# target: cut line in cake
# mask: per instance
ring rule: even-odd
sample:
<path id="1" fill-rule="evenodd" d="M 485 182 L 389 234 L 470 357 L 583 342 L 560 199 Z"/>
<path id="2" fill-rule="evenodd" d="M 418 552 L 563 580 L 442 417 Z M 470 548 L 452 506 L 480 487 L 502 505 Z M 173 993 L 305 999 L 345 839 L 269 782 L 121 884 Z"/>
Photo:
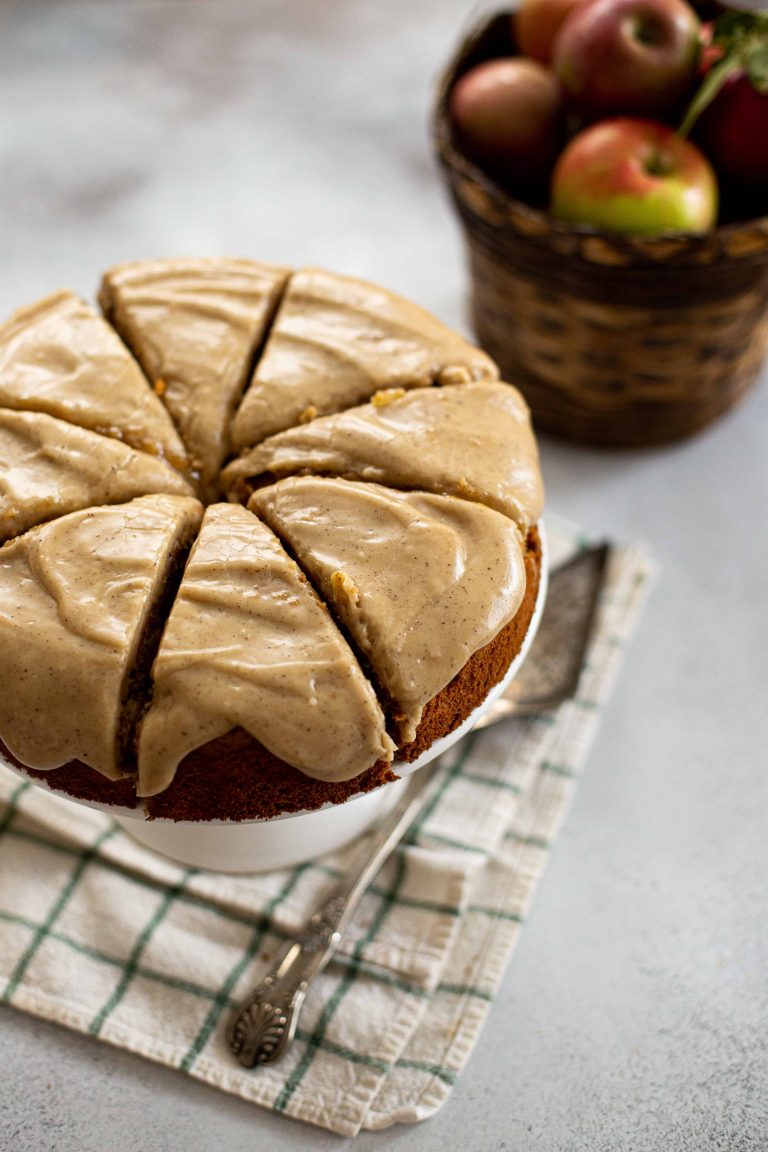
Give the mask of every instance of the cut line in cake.
<path id="1" fill-rule="evenodd" d="M 514 617 L 523 599 L 526 579 L 521 535 L 515 523 L 491 509 L 449 496 L 393 490 L 380 485 L 323 477 L 293 477 L 255 492 L 248 506 L 265 520 L 306 574 L 373 673 L 392 708 L 399 743 L 414 741 L 425 704 L 451 681 L 473 653 L 488 644 Z M 499 592 L 489 606 L 477 591 L 488 584 Z"/>
<path id="2" fill-rule="evenodd" d="M 232 425 L 232 446 L 237 453 L 273 435 L 311 419 L 359 405 L 378 392 L 390 388 L 411 388 L 498 378 L 498 369 L 490 358 L 424 310 L 392 292 L 367 282 L 309 267 L 291 275 L 263 351 Z"/>
<path id="3" fill-rule="evenodd" d="M 216 499 L 216 479 L 229 450 L 230 424 L 265 341 L 290 272 L 285 268 L 249 260 L 190 259 L 169 261 L 145 261 L 119 265 L 105 272 L 99 297 L 105 315 L 131 349 L 172 416 L 200 478 L 204 498 Z"/>
<path id="4" fill-rule="evenodd" d="M 256 488 L 295 474 L 333 475 L 383 484 L 390 487 L 434 492 L 476 501 L 511 517 L 523 532 L 540 518 L 544 493 L 538 468 L 538 454 L 527 407 L 519 392 L 508 384 L 490 382 L 464 385 L 460 388 L 421 388 L 405 392 L 379 393 L 370 403 L 316 420 L 271 437 L 227 465 L 221 479 L 231 498 L 245 501 Z"/>
<path id="5" fill-rule="evenodd" d="M 149 670 L 164 622 L 163 615 L 181 577 L 185 557 L 202 519 L 203 507 L 194 498 L 150 494 L 123 505 L 88 509 L 68 515 L 31 530 L 0 549 L 0 644 L 3 690 L 0 694 L 0 735 L 14 758 L 43 772 L 76 759 L 111 780 L 119 780 L 131 770 L 136 729 L 145 703 Z"/>
<path id="6" fill-rule="evenodd" d="M 0 408 L 0 543 L 56 517 L 97 505 L 123 503 L 137 496 L 158 493 L 194 495 L 190 485 L 179 472 L 161 458 L 137 451 L 124 443 L 41 413 Z"/>
<path id="7" fill-rule="evenodd" d="M 0 406 L 14 410 L 44 413 L 101 435 L 119 439 L 134 449 L 160 457 L 184 472 L 188 464 L 186 451 L 167 411 L 151 388 L 140 368 L 112 328 L 98 313 L 72 292 L 63 290 L 15 312 L 0 329 Z"/>

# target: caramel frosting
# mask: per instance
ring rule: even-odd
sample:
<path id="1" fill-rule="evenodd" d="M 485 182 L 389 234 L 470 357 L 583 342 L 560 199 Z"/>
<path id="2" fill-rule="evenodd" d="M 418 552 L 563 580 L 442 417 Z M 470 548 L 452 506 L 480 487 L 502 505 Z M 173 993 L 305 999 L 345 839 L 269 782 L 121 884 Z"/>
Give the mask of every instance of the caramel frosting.
<path id="1" fill-rule="evenodd" d="M 120 503 L 147 493 L 192 494 L 190 486 L 177 471 L 162 459 L 135 450 L 122 443 L 47 415 L 0 408 L 0 542 L 54 517 L 96 505 Z"/>
<path id="2" fill-rule="evenodd" d="M 99 298 L 106 316 L 126 341 L 172 415 L 200 476 L 206 497 L 215 498 L 215 479 L 229 449 L 229 426 L 288 275 L 288 269 L 243 259 L 185 259 L 137 262 L 118 266 L 105 273 Z"/>
<path id="3" fill-rule="evenodd" d="M 140 729 L 138 795 L 152 796 L 166 789 L 184 755 L 238 727 L 243 728 L 274 755 L 318 780 L 352 779 L 380 759 L 391 760 L 394 746 L 386 733 L 384 716 L 373 690 L 328 612 L 270 530 L 245 508 L 220 503 L 209 507 L 170 615 L 153 669 L 154 696 Z"/>
<path id="4" fill-rule="evenodd" d="M 498 378 L 498 370 L 489 357 L 442 324 L 428 312 L 378 286 L 317 269 L 305 269 L 292 275 L 253 379 L 236 416 L 232 432 L 232 445 L 237 452 L 303 421 L 363 403 L 379 390 L 394 387 L 408 388 Z"/>
<path id="5" fill-rule="evenodd" d="M 122 775 L 125 744 L 131 734 L 125 730 L 125 703 L 152 610 L 168 578 L 172 556 L 192 535 L 202 516 L 202 507 L 195 499 L 170 496 L 145 496 L 127 504 L 73 513 L 36 529 L 0 548 L 0 739 L 15 757 L 31 768 L 48 771 L 76 758 L 114 780 Z"/>
<path id="6" fill-rule="evenodd" d="M 368 661 L 400 719 L 400 741 L 413 741 L 425 704 L 452 680 L 474 652 L 490 642 L 517 612 L 526 588 L 523 541 L 517 526 L 503 515 L 481 505 L 447 496 L 400 492 L 377 485 L 335 479 L 302 477 L 287 479 L 255 493 L 248 506 L 258 512 L 286 544 Z"/>
<path id="7" fill-rule="evenodd" d="M 0 330 L 0 407 L 45 413 L 107 436 L 118 438 L 135 448 L 165 458 L 180 469 L 186 466 L 186 453 L 173 424 L 157 395 L 153 392 L 138 365 L 110 326 L 90 307 L 70 291 L 61 291 L 15 313 Z"/>
<path id="8" fill-rule="evenodd" d="M 518 391 L 509 384 L 491 382 L 444 388 L 424 388 L 402 393 L 378 393 L 371 403 L 316 420 L 272 437 L 226 467 L 221 479 L 233 498 L 242 498 L 255 486 L 296 473 L 328 474 L 380 483 L 397 488 L 416 488 L 477 501 L 512 518 L 523 532 L 540 517 L 543 503 L 543 488 L 528 408 Z"/>

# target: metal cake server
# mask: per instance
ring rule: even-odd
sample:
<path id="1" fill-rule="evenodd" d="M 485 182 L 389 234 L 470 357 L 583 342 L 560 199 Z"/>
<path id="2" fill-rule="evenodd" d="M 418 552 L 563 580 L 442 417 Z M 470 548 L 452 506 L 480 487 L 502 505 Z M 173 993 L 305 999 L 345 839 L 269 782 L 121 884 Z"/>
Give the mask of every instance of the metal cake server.
<path id="1" fill-rule="evenodd" d="M 604 543 L 583 550 L 551 572 L 548 593 L 542 618 L 530 651 L 518 675 L 503 694 L 474 726 L 479 729 L 493 724 L 510 715 L 529 715 L 552 709 L 575 694 L 610 551 L 610 545 Z"/>
<path id="2" fill-rule="evenodd" d="M 384 821 L 366 838 L 349 871 L 295 937 L 282 950 L 272 968 L 232 1013 L 226 1030 L 229 1048 L 245 1068 L 276 1062 L 292 1042 L 303 1003 L 312 981 L 330 961 L 368 886 L 423 807 L 430 784 L 439 771 L 439 758 L 413 774 L 400 801 Z M 528 715 L 553 708 L 575 693 L 611 546 L 603 544 L 584 550 L 551 573 L 547 598 L 539 629 L 519 676 L 481 719 L 476 728 L 486 727 L 509 715 Z"/>

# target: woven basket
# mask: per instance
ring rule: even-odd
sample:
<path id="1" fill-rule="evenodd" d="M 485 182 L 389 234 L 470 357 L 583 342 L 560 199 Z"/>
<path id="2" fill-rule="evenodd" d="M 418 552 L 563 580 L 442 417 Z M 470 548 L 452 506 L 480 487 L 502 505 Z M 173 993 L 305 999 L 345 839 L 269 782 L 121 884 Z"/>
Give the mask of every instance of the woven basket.
<path id="1" fill-rule="evenodd" d="M 435 143 L 442 170 L 465 228 L 471 270 L 473 323 L 480 343 L 498 363 L 505 378 L 519 386 L 529 401 L 537 426 L 571 438 L 620 447 L 651 445 L 683 438 L 710 423 L 737 400 L 758 375 L 768 350 L 768 216 L 728 224 L 704 236 L 669 234 L 649 238 L 623 236 L 586 227 L 564 224 L 509 194 L 462 153 L 451 127 L 447 98 L 457 78 L 480 61 L 514 53 L 509 11 L 486 19 L 465 39 L 440 81 L 434 125 Z"/>

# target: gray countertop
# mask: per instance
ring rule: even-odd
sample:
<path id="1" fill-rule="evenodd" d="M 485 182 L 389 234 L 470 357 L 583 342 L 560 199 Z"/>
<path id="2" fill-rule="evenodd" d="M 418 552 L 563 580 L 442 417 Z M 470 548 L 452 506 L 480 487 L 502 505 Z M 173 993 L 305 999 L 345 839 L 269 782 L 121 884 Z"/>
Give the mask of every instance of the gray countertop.
<path id="1" fill-rule="evenodd" d="M 356 1149 L 442 1150 L 450 1147 L 518 1152 L 763 1152 L 768 1146 L 768 908 L 768 790 L 764 688 L 768 677 L 768 391 L 765 378 L 730 415 L 692 441 L 661 450 L 610 454 L 541 438 L 549 506 L 597 535 L 648 539 L 660 564 L 660 576 L 498 999 L 473 1058 L 444 1110 L 427 1124 L 357 1137 Z M 245 254 L 290 263 L 321 263 L 383 282 L 465 329 L 466 284 L 461 240 L 431 158 L 426 124 L 433 78 L 471 12 L 467 0 L 260 0 L 137 0 L 6 2 L 0 6 L 0 207 L 2 211 L 0 313 L 64 284 L 92 296 L 102 267 L 121 259 L 174 254 Z M 126 1152 L 336 1148 L 340 1139 L 265 1112 L 126 1054 L 7 1009 L 0 1011 L 0 1147 L 19 1152 Z"/>

